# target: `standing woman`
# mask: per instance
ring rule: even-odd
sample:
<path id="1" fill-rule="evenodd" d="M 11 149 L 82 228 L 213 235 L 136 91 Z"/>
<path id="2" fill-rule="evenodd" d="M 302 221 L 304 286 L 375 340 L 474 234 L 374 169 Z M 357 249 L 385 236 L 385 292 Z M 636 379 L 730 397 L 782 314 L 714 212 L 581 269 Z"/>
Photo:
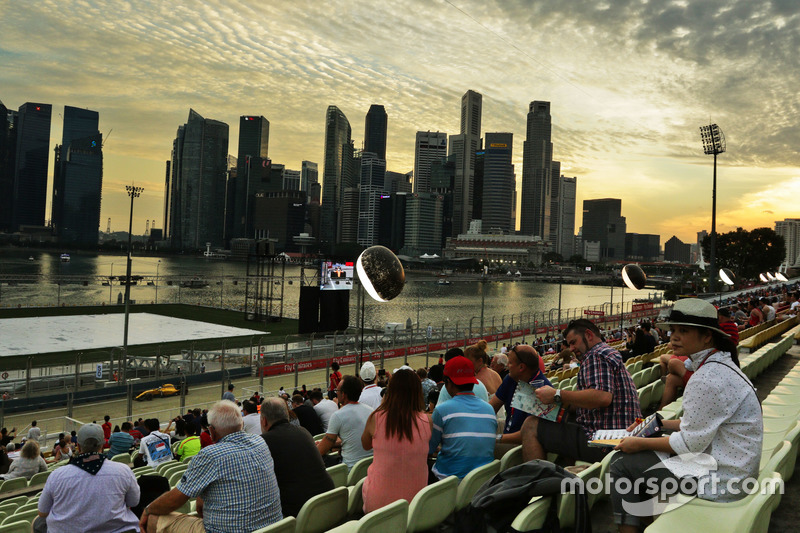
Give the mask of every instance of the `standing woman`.
<path id="1" fill-rule="evenodd" d="M 756 392 L 748 378 L 741 372 L 735 346 L 728 335 L 719 328 L 716 307 L 702 300 L 689 298 L 676 302 L 667 322 L 671 332 L 670 344 L 676 356 L 688 356 L 694 374 L 685 387 L 682 419 L 662 422 L 664 430 L 673 432 L 668 436 L 648 438 L 624 438 L 616 448 L 624 452 L 613 458 L 611 466 L 611 498 L 615 521 L 622 533 L 639 531 L 642 525 L 639 517 L 625 511 L 634 503 L 638 513 L 643 505 L 655 495 L 648 490 L 646 494 L 623 494 L 617 491 L 621 485 L 617 480 L 624 478 L 643 487 L 678 486 L 688 494 L 712 501 L 729 502 L 745 497 L 741 481 L 758 477 L 763 435 L 762 414 Z M 708 475 L 713 475 L 717 483 L 709 483 Z"/>
<path id="2" fill-rule="evenodd" d="M 333 395 L 337 389 L 339 383 L 342 379 L 342 375 L 339 371 L 340 365 L 335 361 L 330 364 L 332 371 L 330 375 L 330 379 L 328 391 L 328 396 L 331 400 Z"/>
<path id="3" fill-rule="evenodd" d="M 424 413 L 421 382 L 413 370 L 402 369 L 393 374 L 381 404 L 368 418 L 361 440 L 364 450 L 374 449 L 374 457 L 362 489 L 365 514 L 400 499 L 411 501 L 416 494 L 427 485 L 428 477 L 427 457 L 432 428 L 430 417 Z"/>

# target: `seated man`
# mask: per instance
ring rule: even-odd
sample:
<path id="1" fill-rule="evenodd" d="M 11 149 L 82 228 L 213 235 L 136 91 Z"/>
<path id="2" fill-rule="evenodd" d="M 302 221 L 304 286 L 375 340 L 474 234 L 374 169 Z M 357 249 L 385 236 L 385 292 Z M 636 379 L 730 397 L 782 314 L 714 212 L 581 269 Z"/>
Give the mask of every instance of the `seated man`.
<path id="1" fill-rule="evenodd" d="M 171 448 L 171 443 L 170 436 L 160 431 L 160 424 L 158 419 L 152 418 L 144 421 L 144 427 L 149 431 L 148 435 L 141 439 L 139 452 L 141 456 L 145 458 L 146 464 L 155 469 L 160 463 L 174 460 Z"/>
<path id="2" fill-rule="evenodd" d="M 197 455 L 202 447 L 202 443 L 200 437 L 196 435 L 196 426 L 192 423 L 190 423 L 185 425 L 185 438 L 181 440 L 176 450 L 177 459 L 182 460 Z"/>
<path id="3" fill-rule="evenodd" d="M 309 396 L 315 411 L 320 418 L 323 428 L 323 432 L 327 431 L 330 418 L 332 414 L 338 411 L 338 405 L 333 401 L 327 398 L 324 398 L 321 390 L 316 389 L 311 392 Z"/>
<path id="4" fill-rule="evenodd" d="M 258 406 L 253 401 L 247 400 L 242 403 L 243 417 L 243 431 L 255 435 L 261 435 L 260 418 L 258 411 Z"/>
<path id="5" fill-rule="evenodd" d="M 299 393 L 292 396 L 292 410 L 297 417 L 301 427 L 305 428 L 312 436 L 324 433 L 321 420 L 319 416 L 313 408 L 305 405 L 303 397 Z"/>
<path id="6" fill-rule="evenodd" d="M 228 533 L 247 533 L 282 520 L 279 494 L 272 457 L 262 437 L 242 432 L 243 424 L 240 408 L 233 402 L 222 400 L 213 405 L 208 413 L 209 430 L 216 444 L 201 449 L 191 462 L 175 488 L 156 499 L 145 508 L 140 521 L 141 531 L 149 533 L 191 532 Z M 191 498 L 196 498 L 197 517 L 174 512 Z"/>
<path id="7" fill-rule="evenodd" d="M 309 432 L 303 428 L 290 424 L 285 402 L 279 398 L 266 398 L 262 404 L 260 416 L 263 432 L 262 436 L 270 450 L 275 467 L 275 474 L 279 488 L 282 512 L 284 516 L 296 516 L 305 502 L 312 497 L 334 488 L 333 481 L 325 469 L 324 463 Z"/>
<path id="8" fill-rule="evenodd" d="M 368 361 L 362 365 L 359 375 L 365 385 L 359 398 L 359 403 L 365 404 L 373 409 L 377 409 L 380 405 L 382 400 L 381 393 L 382 389 L 375 382 L 377 375 L 376 368 L 372 362 Z"/>
<path id="9" fill-rule="evenodd" d="M 588 442 L 596 430 L 605 429 L 626 429 L 641 416 L 637 390 L 631 376 L 623 364 L 621 355 L 601 340 L 600 332 L 596 325 L 584 318 L 570 321 L 565 332 L 565 337 L 572 351 L 581 361 L 576 391 L 559 391 L 548 385 L 535 390 L 537 396 L 543 403 L 551 403 L 558 397 L 566 406 L 577 408 L 577 422 L 553 422 L 529 416 L 522 425 L 523 460 L 546 459 L 548 451 L 559 454 L 568 462 L 580 461 L 595 462 L 601 460 L 609 450 L 605 448 L 589 447 Z"/>
<path id="10" fill-rule="evenodd" d="M 503 432 L 498 442 L 509 444 L 519 444 L 523 441 L 520 432 L 524 421 L 530 414 L 510 406 L 519 382 L 523 381 L 537 387 L 551 384 L 539 368 L 539 354 L 529 345 L 519 345 L 512 348 L 507 352 L 509 373 L 504 379 L 494 396 L 490 398 L 489 402 L 496 414 L 501 407 L 505 407 L 506 420 Z"/>
<path id="11" fill-rule="evenodd" d="M 471 392 L 479 399 L 488 402 L 489 398 L 488 392 L 484 384 L 478 380 Z M 445 363 L 458 356 L 464 356 L 464 352 L 460 348 L 452 348 L 445 353 L 444 359 Z M 440 394 L 437 403 L 437 407 L 452 398 L 451 397 L 446 387 L 441 387 Z M 474 366 L 473 368 L 473 374 L 474 372 Z"/>
<path id="12" fill-rule="evenodd" d="M 355 463 L 364 458 L 372 455 L 372 451 L 365 450 L 362 445 L 361 438 L 365 428 L 367 420 L 373 409 L 358 402 L 363 386 L 360 380 L 354 376 L 349 375 L 343 377 L 336 386 L 336 393 L 341 405 L 340 409 L 331 416 L 325 437 L 318 442 L 318 449 L 323 457 L 333 448 L 341 445 L 341 459 L 350 469 Z"/>
<path id="13" fill-rule="evenodd" d="M 129 422 L 124 422 L 121 427 L 121 431 L 112 433 L 108 441 L 109 445 L 109 449 L 107 453 L 108 458 L 112 458 L 116 455 L 124 453 L 129 453 L 133 447 L 134 439 L 130 434 L 133 425 Z"/>
<path id="14" fill-rule="evenodd" d="M 437 405 L 432 415 L 433 429 L 428 452 L 433 455 L 441 443 L 441 449 L 431 471 L 439 480 L 452 475 L 462 478 L 472 470 L 489 463 L 494 459 L 497 425 L 497 420 L 492 406 L 476 397 L 471 389 L 479 382 L 474 374 L 474 366 L 466 357 L 458 356 L 450 359 L 444 366 L 445 386 L 449 391 L 451 399 L 445 403 Z"/>
<path id="15" fill-rule="evenodd" d="M 137 531 L 138 520 L 130 508 L 139 504 L 140 488 L 132 471 L 127 465 L 109 460 L 101 453 L 105 439 L 103 429 L 98 424 L 86 424 L 77 432 L 78 454 L 71 458 L 69 464 L 54 470 L 47 480 L 38 503 L 37 531 L 42 519 L 46 520 L 47 531 L 52 533 L 84 531 L 107 532 Z"/>

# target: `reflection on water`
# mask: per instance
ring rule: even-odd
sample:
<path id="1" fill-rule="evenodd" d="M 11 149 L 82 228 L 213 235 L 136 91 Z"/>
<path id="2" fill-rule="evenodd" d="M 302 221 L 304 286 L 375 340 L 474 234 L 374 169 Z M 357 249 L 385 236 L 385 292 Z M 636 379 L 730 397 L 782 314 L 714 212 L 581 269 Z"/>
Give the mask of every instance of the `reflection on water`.
<path id="1" fill-rule="evenodd" d="M 408 273 L 405 290 L 392 302 L 380 304 L 367 297 L 365 304 L 365 322 L 368 327 L 381 327 L 388 322 L 430 324 L 435 326 L 465 324 L 473 318 L 476 328 L 480 321 L 482 301 L 484 308 L 485 324 L 508 325 L 513 315 L 533 313 L 557 316 L 559 284 L 527 282 L 501 278 L 483 284 L 477 280 L 461 281 L 452 277 L 450 286 L 416 279 L 414 273 Z M 24 250 L 1 250 L 0 258 L 0 303 L 1 307 L 72 305 L 95 305 L 116 303 L 125 289 L 116 281 L 108 285 L 108 277 L 125 275 L 126 257 L 122 255 L 71 253 L 70 263 L 59 261 L 59 253 Z M 174 256 L 168 257 L 134 256 L 131 275 L 158 277 L 152 286 L 144 280 L 131 288 L 131 300 L 140 303 L 173 303 L 183 303 L 243 309 L 245 304 L 246 263 L 211 260 L 195 257 Z M 610 287 L 579 285 L 562 285 L 561 309 L 607 306 L 611 294 Z M 297 319 L 300 287 L 300 266 L 287 265 L 284 287 L 283 316 Z M 188 280 L 195 275 L 209 282 L 208 287 L 193 289 L 180 287 L 180 279 Z M 356 324 L 357 293 L 353 292 L 350 298 L 350 324 Z M 625 299 L 628 310 L 632 298 L 644 295 L 626 290 Z M 620 288 L 614 288 L 613 301 L 618 304 L 622 295 Z M 30 278 L 8 285 L 10 279 Z M 63 283 L 55 282 L 62 275 Z"/>

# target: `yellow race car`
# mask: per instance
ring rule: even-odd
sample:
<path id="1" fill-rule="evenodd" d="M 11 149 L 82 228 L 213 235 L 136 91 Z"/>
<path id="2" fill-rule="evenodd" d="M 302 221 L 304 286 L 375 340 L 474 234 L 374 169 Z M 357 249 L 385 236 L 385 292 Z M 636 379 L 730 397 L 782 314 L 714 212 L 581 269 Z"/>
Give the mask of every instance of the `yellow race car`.
<path id="1" fill-rule="evenodd" d="M 146 400 L 149 401 L 154 397 L 162 397 L 180 394 L 180 389 L 175 387 L 173 384 L 165 384 L 159 387 L 144 391 L 134 398 L 138 401 Z"/>

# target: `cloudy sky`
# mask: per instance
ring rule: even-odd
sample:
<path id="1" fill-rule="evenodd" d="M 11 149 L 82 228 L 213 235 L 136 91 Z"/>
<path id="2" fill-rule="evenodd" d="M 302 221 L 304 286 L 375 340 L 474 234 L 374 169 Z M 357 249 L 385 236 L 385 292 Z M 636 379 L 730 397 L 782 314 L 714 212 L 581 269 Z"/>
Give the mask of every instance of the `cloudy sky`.
<path id="1" fill-rule="evenodd" d="M 127 207 L 124 186 L 133 182 L 146 188 L 135 209 L 135 232 L 143 232 L 146 218 L 162 227 L 164 162 L 168 159 L 177 127 L 187 120 L 189 109 L 231 125 L 229 153 L 236 155 L 239 115 L 260 114 L 270 119 L 270 157 L 296 170 L 304 159 L 322 163 L 326 106 L 337 104 L 350 120 L 357 147 L 363 141 L 364 117 L 371 103 L 384 104 L 389 117 L 387 168 L 402 173 L 413 169 L 415 131 L 436 130 L 458 134 L 461 95 L 470 88 L 483 94 L 483 131 L 513 131 L 517 182 L 519 188 L 527 106 L 533 100 L 551 101 L 554 151 L 565 175 L 578 177 L 577 230 L 584 198 L 620 197 L 630 232 L 662 234 L 662 243 L 672 235 L 693 243 L 697 230 L 710 229 L 712 157 L 703 155 L 698 126 L 715 121 L 726 134 L 728 151 L 718 159 L 718 231 L 774 225 L 775 220 L 800 216 L 795 205 L 800 193 L 800 55 L 800 7 L 795 0 L 670 0 L 544 1 L 503 0 L 307 1 L 138 1 L 0 0 L 0 100 L 13 109 L 28 101 L 54 104 L 52 144 L 60 142 L 63 105 L 86 107 L 100 112 L 100 130 L 107 135 L 101 227 L 111 217 L 113 230 L 126 229 Z"/>

